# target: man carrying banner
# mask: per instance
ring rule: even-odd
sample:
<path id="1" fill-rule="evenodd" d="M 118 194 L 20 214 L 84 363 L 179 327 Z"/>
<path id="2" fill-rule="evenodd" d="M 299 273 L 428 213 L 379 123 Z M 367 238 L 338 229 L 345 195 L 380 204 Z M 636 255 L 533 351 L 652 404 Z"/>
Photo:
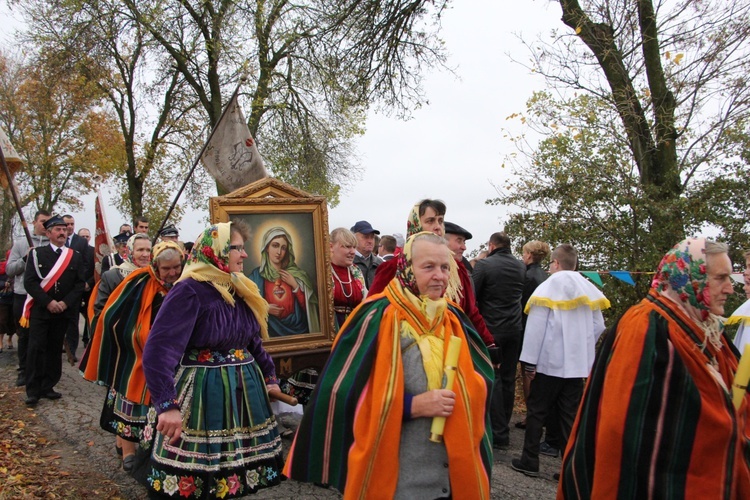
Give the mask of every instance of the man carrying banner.
<path id="1" fill-rule="evenodd" d="M 21 326 L 29 327 L 29 341 L 26 365 L 26 406 L 35 406 L 40 398 L 59 399 L 62 395 L 54 390 L 54 386 L 60 381 L 62 366 L 61 354 L 65 335 L 71 318 L 77 317 L 82 294 L 85 286 L 85 268 L 80 254 L 65 246 L 67 235 L 65 222 L 60 216 L 53 216 L 44 225 L 51 244 L 41 247 L 32 249 L 28 256 L 24 277 L 24 284 L 28 295 L 21 320 Z"/>

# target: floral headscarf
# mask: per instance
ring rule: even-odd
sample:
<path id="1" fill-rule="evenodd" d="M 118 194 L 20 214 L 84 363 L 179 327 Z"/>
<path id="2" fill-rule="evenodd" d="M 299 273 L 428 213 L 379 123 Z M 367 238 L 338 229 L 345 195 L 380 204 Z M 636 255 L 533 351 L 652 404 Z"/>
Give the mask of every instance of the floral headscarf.
<path id="1" fill-rule="evenodd" d="M 418 203 L 412 207 L 407 222 L 407 233 L 406 235 L 407 239 L 423 231 L 419 215 L 420 204 Z"/>
<path id="2" fill-rule="evenodd" d="M 652 281 L 652 287 L 660 293 L 680 305 L 683 310 L 708 334 L 712 342 L 717 333 L 721 334 L 722 324 L 721 318 L 710 312 L 710 299 L 706 265 L 706 238 L 688 238 L 674 246 L 663 258 Z"/>
<path id="3" fill-rule="evenodd" d="M 231 305 L 235 304 L 234 294 L 239 295 L 250 308 L 260 325 L 262 339 L 268 339 L 267 327 L 268 313 L 268 303 L 260 295 L 257 285 L 242 273 L 229 271 L 229 256 L 231 236 L 231 222 L 214 224 L 204 230 L 195 242 L 182 274 L 177 282 L 190 278 L 199 281 L 208 282 L 218 290 L 224 300 Z"/>

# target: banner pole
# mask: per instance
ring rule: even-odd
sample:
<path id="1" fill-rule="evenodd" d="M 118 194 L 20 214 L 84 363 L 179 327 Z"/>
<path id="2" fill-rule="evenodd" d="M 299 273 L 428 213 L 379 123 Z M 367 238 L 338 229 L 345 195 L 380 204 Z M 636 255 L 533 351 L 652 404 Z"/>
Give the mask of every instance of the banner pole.
<path id="1" fill-rule="evenodd" d="M 34 246 L 30 232 L 23 214 L 20 202 L 13 178 L 12 177 L 1 146 L 0 147 L 0 159 L 5 174 L 8 180 L 8 186 L 13 198 L 21 223 L 22 227 L 30 248 Z"/>
<path id="2" fill-rule="evenodd" d="M 158 229 L 152 241 L 153 246 L 156 242 L 160 233 L 166 224 L 189 180 L 192 176 L 205 151 L 212 139 L 217 127 L 214 126 L 208 138 L 201 149 L 194 162 L 188 174 L 174 199 Z M 246 77 L 242 77 L 236 88 L 227 103 L 231 103 L 238 94 L 241 86 L 246 81 Z M 215 124 L 219 124 L 229 108 L 228 104 L 222 112 L 219 119 Z"/>

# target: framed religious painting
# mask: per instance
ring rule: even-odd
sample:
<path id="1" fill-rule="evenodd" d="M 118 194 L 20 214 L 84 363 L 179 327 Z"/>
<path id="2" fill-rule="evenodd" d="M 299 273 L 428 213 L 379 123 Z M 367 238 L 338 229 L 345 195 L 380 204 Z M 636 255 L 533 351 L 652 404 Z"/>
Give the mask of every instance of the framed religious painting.
<path id="1" fill-rule="evenodd" d="M 210 199 L 210 222 L 242 221 L 250 228 L 251 238 L 244 243 L 247 256 L 244 262 L 244 272 L 258 287 L 261 294 L 269 304 L 268 339 L 263 346 L 274 357 L 279 375 L 283 377 L 304 368 L 314 367 L 320 369 L 325 362 L 335 334 L 330 269 L 330 252 L 326 198 L 312 196 L 275 179 L 265 178 L 226 195 Z"/>

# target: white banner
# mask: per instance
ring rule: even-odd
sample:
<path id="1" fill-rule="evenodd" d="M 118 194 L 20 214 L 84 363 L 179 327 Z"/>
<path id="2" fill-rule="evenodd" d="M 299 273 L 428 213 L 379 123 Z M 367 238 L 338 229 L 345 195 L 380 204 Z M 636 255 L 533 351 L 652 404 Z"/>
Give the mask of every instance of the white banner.
<path id="1" fill-rule="evenodd" d="M 213 135 L 201 159 L 206 169 L 228 193 L 248 184 L 269 176 L 268 175 L 239 105 L 236 93 L 232 100 L 228 103 L 226 111 L 217 125 Z"/>

